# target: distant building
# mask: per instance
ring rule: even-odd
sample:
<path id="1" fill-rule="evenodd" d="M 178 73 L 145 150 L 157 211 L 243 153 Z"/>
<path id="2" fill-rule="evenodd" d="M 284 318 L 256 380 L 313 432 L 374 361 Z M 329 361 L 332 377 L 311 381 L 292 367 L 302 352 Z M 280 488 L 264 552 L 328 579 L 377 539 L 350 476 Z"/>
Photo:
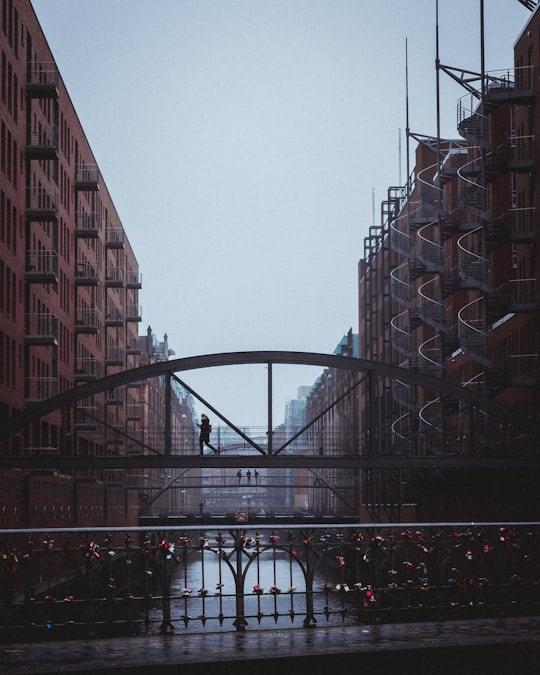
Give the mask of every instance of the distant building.
<path id="1" fill-rule="evenodd" d="M 306 395 L 309 390 L 308 386 L 298 387 L 296 399 L 286 399 L 284 422 L 277 432 L 274 440 L 283 443 L 291 440 L 283 450 L 285 454 L 305 453 L 307 446 L 307 433 L 301 433 L 306 425 Z M 279 496 L 279 502 L 291 509 L 299 511 L 307 509 L 309 504 L 307 489 L 304 487 L 308 479 L 308 472 L 304 469 L 283 469 L 281 473 L 280 481 L 283 486 L 277 492 Z"/>
<path id="2" fill-rule="evenodd" d="M 358 389 L 361 376 L 345 369 L 327 368 L 317 379 L 310 389 L 306 399 L 306 418 L 310 425 L 306 435 L 307 449 L 311 455 L 349 455 L 358 453 L 359 443 L 358 435 L 359 423 Z M 357 514 L 359 509 L 358 498 L 358 473 L 353 470 L 323 468 L 318 470 L 312 469 L 309 473 L 310 487 L 308 501 L 311 509 L 326 515 Z M 341 340 L 334 351 L 337 356 L 358 358 L 358 337 L 351 329 Z"/>
<path id="3" fill-rule="evenodd" d="M 170 428 L 167 451 L 174 455 L 192 455 L 198 453 L 198 433 L 193 398 L 174 378 L 170 383 L 169 421 L 165 419 L 166 414 L 167 380 L 165 376 L 140 381 L 139 389 L 139 404 L 138 415 L 131 418 L 132 424 L 127 438 L 119 437 L 119 445 L 129 443 L 127 454 L 151 455 L 157 452 L 165 453 L 166 440 L 164 434 L 166 429 Z M 184 470 L 167 470 L 146 468 L 129 471 L 127 481 L 130 489 L 138 489 L 139 499 L 144 515 L 178 514 L 197 511 L 201 496 L 201 488 L 188 489 L 190 484 L 201 485 L 201 472 L 191 469 L 188 473 Z M 175 352 L 169 347 L 167 334 L 160 342 L 149 325 L 145 336 L 138 337 L 141 350 L 140 366 L 167 361 Z"/>

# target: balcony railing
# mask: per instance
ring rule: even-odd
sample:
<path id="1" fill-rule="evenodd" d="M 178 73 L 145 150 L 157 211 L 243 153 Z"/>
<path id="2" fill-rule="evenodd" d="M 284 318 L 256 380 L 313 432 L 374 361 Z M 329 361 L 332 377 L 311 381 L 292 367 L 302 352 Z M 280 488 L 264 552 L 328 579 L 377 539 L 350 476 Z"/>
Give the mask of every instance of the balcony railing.
<path id="1" fill-rule="evenodd" d="M 105 312 L 105 322 L 107 326 L 112 327 L 121 327 L 124 323 L 124 315 L 123 310 L 113 305 L 111 305 L 106 307 Z"/>
<path id="2" fill-rule="evenodd" d="M 99 266 L 97 262 L 89 261 L 81 261 L 76 263 L 75 268 L 75 283 L 84 286 L 96 286 L 99 282 Z"/>
<path id="3" fill-rule="evenodd" d="M 509 210 L 504 218 L 507 223 L 509 236 L 512 241 L 532 241 L 535 237 L 535 207 L 530 207 L 526 208 L 514 208 Z"/>
<path id="4" fill-rule="evenodd" d="M 534 70 L 533 66 L 522 66 L 515 68 L 509 68 L 502 70 L 491 70 L 486 73 L 486 85 L 490 93 L 494 91 L 515 90 L 518 92 L 532 90 Z"/>
<path id="5" fill-rule="evenodd" d="M 125 280 L 125 273 L 124 269 L 120 267 L 108 266 L 106 269 L 106 285 L 110 287 L 123 287 Z"/>
<path id="6" fill-rule="evenodd" d="M 128 288 L 139 289 L 142 287 L 142 275 L 139 271 L 135 271 L 127 269 L 126 272 L 126 285 Z"/>
<path id="7" fill-rule="evenodd" d="M 90 191 L 94 191 L 99 189 L 99 168 L 95 165 L 87 165 L 81 164 L 76 166 L 75 175 L 75 185 L 76 189 Z"/>
<path id="8" fill-rule="evenodd" d="M 100 314 L 97 309 L 89 308 L 76 308 L 75 313 L 75 329 L 77 333 L 98 333 L 101 325 Z"/>
<path id="9" fill-rule="evenodd" d="M 48 125 L 34 124 L 29 126 L 28 131 L 28 137 L 27 152 L 30 157 L 37 159 L 53 159 L 58 157 L 59 143 L 59 134 L 57 125 Z"/>
<path id="10" fill-rule="evenodd" d="M 508 161 L 514 166 L 521 166 L 525 167 L 531 165 L 534 160 L 534 153 L 535 137 L 531 134 L 526 136 L 513 136 L 509 138 L 507 143 L 508 147 Z"/>
<path id="11" fill-rule="evenodd" d="M 514 279 L 509 281 L 504 289 L 505 296 L 512 311 L 532 311 L 537 307 L 538 301 L 536 278 L 527 278 L 525 279 Z"/>
<path id="12" fill-rule="evenodd" d="M 140 322 L 142 319 L 142 307 L 139 305 L 133 304 L 135 305 L 129 305 L 126 309 L 126 320 L 130 322 Z"/>
<path id="13" fill-rule="evenodd" d="M 115 387 L 117 388 L 110 389 L 105 392 L 105 404 L 109 406 L 119 406 L 125 404 L 126 395 L 124 387 Z"/>
<path id="14" fill-rule="evenodd" d="M 50 377 L 27 377 L 25 380 L 25 402 L 36 402 L 48 399 L 56 395 L 57 394 L 58 382 L 56 378 Z"/>
<path id="15" fill-rule="evenodd" d="M 121 346 L 113 345 L 107 345 L 105 349 L 105 359 L 106 365 L 125 365 L 125 347 Z"/>
<path id="16" fill-rule="evenodd" d="M 209 631 L 248 631 L 254 628 L 293 628 L 315 625 L 364 625 L 376 622 L 431 621 L 509 616 L 537 616 L 540 612 L 540 523 L 435 523 L 343 526 L 315 523 L 279 528 L 269 525 L 206 529 L 202 527 L 112 528 L 56 528 L 1 531 L 4 580 L 3 617 L 0 634 L 4 642 L 71 639 L 91 634 L 109 637 L 131 634 L 183 633 Z"/>
<path id="17" fill-rule="evenodd" d="M 125 239 L 125 231 L 121 228 L 107 228 L 106 231 L 106 241 L 105 241 L 107 248 L 123 248 Z"/>
<path id="18" fill-rule="evenodd" d="M 75 234 L 82 238 L 98 238 L 101 228 L 101 219 L 100 214 L 95 212 L 89 213 L 83 212 L 77 212 L 75 222 Z"/>
<path id="19" fill-rule="evenodd" d="M 96 420 L 99 414 L 99 410 L 98 406 L 83 406 L 75 408 L 74 414 L 74 424 L 76 429 L 95 430 L 97 426 Z"/>
<path id="20" fill-rule="evenodd" d="M 131 338 L 127 340 L 126 351 L 126 355 L 136 356 L 141 354 L 142 352 L 139 339 L 137 338 Z"/>
<path id="21" fill-rule="evenodd" d="M 42 345 L 53 345 L 57 343 L 59 330 L 58 327 L 58 317 L 50 313 L 40 313 L 36 314 L 27 314 L 25 318 L 25 341 L 27 344 Z"/>
<path id="22" fill-rule="evenodd" d="M 55 188 L 46 188 L 35 187 L 27 189 L 27 204 L 26 215 L 29 221 L 48 222 L 54 222 L 58 220 L 58 190 Z"/>
<path id="23" fill-rule="evenodd" d="M 54 250 L 30 250 L 26 252 L 26 262 L 25 279 L 31 283 L 56 283 L 58 280 L 58 253 Z"/>
<path id="24" fill-rule="evenodd" d="M 75 360 L 75 376 L 76 380 L 81 380 L 83 381 L 96 379 L 101 376 L 101 364 L 95 357 L 77 357 Z"/>
<path id="25" fill-rule="evenodd" d="M 27 72 L 27 91 L 30 96 L 37 98 L 47 98 L 52 97 L 54 98 L 58 96 L 58 88 L 60 79 L 60 75 L 57 67 L 54 62 L 33 62 L 28 65 Z"/>

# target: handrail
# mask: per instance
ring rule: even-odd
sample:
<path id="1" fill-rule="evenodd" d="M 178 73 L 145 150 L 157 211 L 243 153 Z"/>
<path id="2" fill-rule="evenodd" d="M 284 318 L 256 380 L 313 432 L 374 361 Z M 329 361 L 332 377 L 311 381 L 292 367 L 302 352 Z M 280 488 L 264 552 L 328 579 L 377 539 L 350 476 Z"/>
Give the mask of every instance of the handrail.
<path id="1" fill-rule="evenodd" d="M 438 170 L 438 164 L 434 164 L 424 168 L 417 173 L 418 188 L 421 202 L 427 204 L 435 211 L 439 211 L 442 205 L 443 189 L 433 184 L 431 177 Z M 427 181 L 424 175 L 424 174 L 430 173 L 430 179 Z"/>
<path id="2" fill-rule="evenodd" d="M 444 431 L 431 420 L 426 416 L 426 411 L 430 409 L 434 405 L 440 406 L 442 398 L 438 397 L 434 399 L 429 401 L 420 409 L 419 413 L 419 417 L 422 423 L 434 430 L 443 433 Z M 435 413 L 435 417 L 440 421 L 441 417 L 440 414 Z"/>
<path id="3" fill-rule="evenodd" d="M 411 304 L 411 295 L 412 287 L 408 282 L 400 278 L 398 274 L 408 272 L 408 262 L 404 261 L 401 265 L 390 270 L 391 290 L 392 295 L 400 304 L 408 306 Z"/>
<path id="4" fill-rule="evenodd" d="M 411 223 L 415 215 L 423 211 L 422 205 L 416 201 L 412 201 L 408 207 L 403 209 L 400 213 L 390 224 L 390 240 L 392 248 L 397 252 L 401 253 L 409 258 L 414 257 L 414 237 L 410 234 L 411 227 Z M 400 229 L 401 226 L 405 229 Z"/>
<path id="5" fill-rule="evenodd" d="M 477 306 L 483 302 L 483 297 L 478 297 L 467 304 L 458 311 L 458 332 L 461 342 L 464 347 L 468 347 L 472 351 L 476 353 L 485 342 L 487 338 L 487 333 L 483 330 L 477 327 L 477 325 L 484 326 L 484 321 L 480 318 L 465 318 L 466 313 L 475 311 Z"/>
<path id="6" fill-rule="evenodd" d="M 435 267 L 439 268 L 442 265 L 444 256 L 444 247 L 437 242 L 425 236 L 425 232 L 429 229 L 437 225 L 437 221 L 433 221 L 420 228 L 418 232 L 420 255 L 421 260 L 429 263 Z"/>
<path id="7" fill-rule="evenodd" d="M 465 233 L 459 237 L 457 242 L 458 252 L 458 270 L 463 273 L 465 277 L 473 279 L 479 283 L 486 283 L 488 261 L 486 257 L 472 251 L 463 244 L 468 237 L 476 236 L 481 233 L 483 228 L 481 226 Z"/>
<path id="8" fill-rule="evenodd" d="M 426 291 L 427 287 L 438 285 L 440 281 L 438 276 L 436 276 L 421 285 L 418 290 L 418 294 L 421 299 L 421 314 L 425 320 L 430 320 L 442 326 L 444 323 L 446 312 L 446 306 L 438 300 L 428 295 Z"/>
<path id="9" fill-rule="evenodd" d="M 479 183 L 470 179 L 463 175 L 466 170 L 470 171 L 472 174 L 471 168 L 476 166 L 477 168 L 479 159 L 480 158 L 476 157 L 470 161 L 464 164 L 457 169 L 457 174 L 460 180 L 472 187 L 476 188 L 480 188 L 487 192 L 487 187 Z"/>
<path id="10" fill-rule="evenodd" d="M 405 330 L 398 325 L 401 321 L 402 318 L 408 318 L 408 310 L 405 310 L 391 318 L 392 341 L 394 347 L 400 351 L 403 351 L 406 355 L 410 355 L 413 351 L 412 340 L 412 335 L 410 331 Z"/>
<path id="11" fill-rule="evenodd" d="M 441 373 L 445 369 L 441 359 L 442 353 L 441 355 L 440 335 L 436 334 L 423 342 L 418 349 L 419 356 L 421 357 L 419 364 L 420 369 L 429 372 Z M 440 342 L 438 346 L 429 348 L 432 352 L 436 353 L 438 360 L 431 358 L 427 353 L 428 348 L 427 345 L 432 342 L 436 342 Z"/>
<path id="12" fill-rule="evenodd" d="M 397 429 L 400 424 L 405 418 L 410 417 L 411 412 L 406 412 L 392 422 L 391 427 L 392 433 L 399 438 L 403 440 L 407 439 L 408 437 L 401 433 Z"/>
<path id="13" fill-rule="evenodd" d="M 210 631 L 243 631 L 256 628 L 311 626 L 321 621 L 337 626 L 370 622 L 437 621 L 474 616 L 500 616 L 501 612 L 511 611 L 513 617 L 540 613 L 540 589 L 531 562 L 540 558 L 540 522 L 526 521 L 361 523 L 353 520 L 326 522 L 324 516 L 302 524 L 219 527 L 195 525 L 143 527 L 11 529 L 0 532 L 5 575 L 3 619 L 0 634 L 4 642 L 50 641 L 95 636 L 112 638 L 144 633 L 148 635 Z M 395 505 L 408 497 L 400 490 Z"/>
<path id="14" fill-rule="evenodd" d="M 407 220 L 406 215 L 401 215 L 390 223 L 390 240 L 392 248 L 397 252 L 406 255 L 410 255 L 414 241 L 410 233 L 399 229 L 397 224 Z"/>

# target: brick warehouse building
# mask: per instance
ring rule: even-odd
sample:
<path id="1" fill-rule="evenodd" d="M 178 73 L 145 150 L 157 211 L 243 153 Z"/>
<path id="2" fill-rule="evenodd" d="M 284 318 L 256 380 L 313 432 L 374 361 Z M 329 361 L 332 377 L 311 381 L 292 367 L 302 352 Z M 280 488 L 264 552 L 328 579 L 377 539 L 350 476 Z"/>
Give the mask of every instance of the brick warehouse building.
<path id="1" fill-rule="evenodd" d="M 408 141 L 416 143 L 415 165 L 405 186 L 391 187 L 381 209 L 381 224 L 370 229 L 359 266 L 360 355 L 446 379 L 499 402 L 531 419 L 538 421 L 540 388 L 538 364 L 539 345 L 538 242 L 538 166 L 540 147 L 536 130 L 540 119 L 538 65 L 540 61 L 540 11 L 536 8 L 514 45 L 514 65 L 502 72 L 475 72 L 441 66 L 438 77 L 452 77 L 465 88 L 457 104 L 459 137 L 449 140 L 410 134 Z M 437 393 L 397 381 L 377 383 L 376 397 L 369 399 L 367 388 L 362 389 L 360 406 L 364 453 L 386 455 L 397 454 L 415 457 L 520 458 L 539 452 L 529 438 L 514 426 Z M 535 519 L 540 513 L 535 472 L 493 470 L 417 471 L 406 469 L 371 469 L 363 472 L 362 503 L 372 519 L 396 519 L 406 510 L 420 520 L 467 518 Z"/>
<path id="2" fill-rule="evenodd" d="M 0 220 L 0 424 L 23 408 L 84 383 L 138 366 L 142 352 L 139 336 L 141 276 L 138 263 L 48 45 L 29 0 L 0 0 L 1 93 Z M 137 452 L 138 438 L 152 426 L 152 412 L 145 386 L 126 386 L 89 397 L 67 410 L 50 415 L 30 427 L 24 435 L 10 438 L 3 452 L 18 454 L 62 454 L 63 450 L 96 457 L 96 468 L 69 471 L 60 469 L 52 475 L 26 476 L 20 471 L 3 471 L 0 477 L 4 499 L 0 516 L 3 526 L 37 526 L 56 521 L 60 524 L 137 523 L 141 478 L 126 475 L 125 470 L 100 470 L 98 456 Z"/>

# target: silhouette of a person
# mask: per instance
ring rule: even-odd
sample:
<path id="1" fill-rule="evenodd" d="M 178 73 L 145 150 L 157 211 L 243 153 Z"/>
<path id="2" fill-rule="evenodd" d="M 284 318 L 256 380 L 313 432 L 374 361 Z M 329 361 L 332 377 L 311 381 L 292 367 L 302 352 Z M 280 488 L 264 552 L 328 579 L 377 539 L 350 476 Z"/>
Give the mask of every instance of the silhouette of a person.
<path id="1" fill-rule="evenodd" d="M 204 412 L 201 416 L 201 423 L 198 425 L 200 429 L 199 441 L 200 447 L 200 454 L 203 455 L 203 448 L 205 444 L 207 446 L 217 454 L 217 450 L 210 444 L 210 434 L 212 429 L 209 418 Z"/>

